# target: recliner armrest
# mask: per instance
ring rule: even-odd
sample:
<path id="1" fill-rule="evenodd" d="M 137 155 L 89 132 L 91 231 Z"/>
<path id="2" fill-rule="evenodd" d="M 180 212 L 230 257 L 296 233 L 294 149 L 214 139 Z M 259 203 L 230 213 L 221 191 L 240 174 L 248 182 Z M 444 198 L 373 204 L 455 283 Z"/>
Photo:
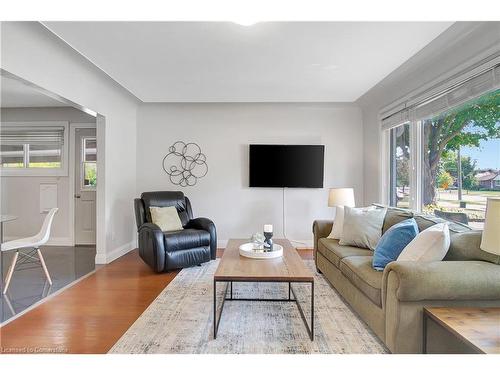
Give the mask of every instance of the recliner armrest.
<path id="1" fill-rule="evenodd" d="M 163 234 L 163 233 L 160 228 L 157 224 L 151 223 L 148 222 L 143 224 L 139 227 L 138 232 L 139 232 L 143 230 L 158 231 Z"/>
<path id="2" fill-rule="evenodd" d="M 456 261 L 422 262 L 396 261 L 388 264 L 384 271 L 382 290 L 384 303 L 386 299 L 387 290 L 394 290 L 399 301 L 449 300 L 500 300 L 500 266 L 495 264 L 483 261 Z M 393 283 L 389 289 L 388 283 Z"/>
<path id="3" fill-rule="evenodd" d="M 208 218 L 201 217 L 199 218 L 192 219 L 186 224 L 185 228 L 187 229 L 189 228 L 203 230 L 209 232 L 210 236 L 210 245 L 211 259 L 216 259 L 217 243 L 217 237 L 215 224 Z"/>
<path id="4" fill-rule="evenodd" d="M 139 227 L 138 232 L 139 252 L 142 259 L 156 272 L 162 272 L 165 268 L 165 254 L 164 235 L 159 226 L 153 223 L 144 223 Z"/>

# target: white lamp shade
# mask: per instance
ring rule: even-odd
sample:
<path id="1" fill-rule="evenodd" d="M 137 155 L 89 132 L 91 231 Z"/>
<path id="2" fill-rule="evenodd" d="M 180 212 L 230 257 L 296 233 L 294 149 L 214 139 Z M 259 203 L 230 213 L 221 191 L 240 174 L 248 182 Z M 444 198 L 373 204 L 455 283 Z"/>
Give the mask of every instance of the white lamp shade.
<path id="1" fill-rule="evenodd" d="M 328 206 L 331 207 L 340 206 L 355 207 L 355 201 L 353 188 L 332 188 L 329 192 Z"/>
<path id="2" fill-rule="evenodd" d="M 486 211 L 485 222 L 480 248 L 485 251 L 493 254 L 500 255 L 500 198 L 487 198 L 487 204 Z"/>

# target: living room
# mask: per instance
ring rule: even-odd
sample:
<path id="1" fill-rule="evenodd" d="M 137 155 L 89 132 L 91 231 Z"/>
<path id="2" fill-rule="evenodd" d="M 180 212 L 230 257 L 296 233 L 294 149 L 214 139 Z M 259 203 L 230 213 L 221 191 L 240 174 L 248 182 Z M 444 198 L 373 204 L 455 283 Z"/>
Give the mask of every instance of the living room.
<path id="1" fill-rule="evenodd" d="M 135 16 L 125 5 L 124 16 L 42 13 L 25 22 L 21 8 L 1 20 L 2 119 L 0 131 L 2 240 L 0 345 L 2 354 L 106 354 L 111 361 L 129 361 L 127 354 L 161 354 L 160 361 L 183 364 L 182 354 L 197 355 L 193 361 L 231 361 L 238 354 L 308 354 L 299 360 L 319 366 L 323 355 L 335 362 L 339 354 L 364 354 L 361 366 L 370 366 L 370 358 L 387 358 L 376 354 L 500 354 L 500 75 L 500 23 L 494 13 L 415 15 L 410 19 L 404 14 L 353 17 L 353 9 L 346 5 L 346 18 L 299 14 L 277 17 L 256 6 L 252 13 L 212 14 L 204 5 L 200 11 L 158 21 L 154 14 Z M 82 252 L 86 248 L 84 270 L 64 277 L 68 264 L 62 257 Z M 279 366 L 298 356 L 256 356 Z M 444 362 L 457 358 L 470 368 L 476 356 L 438 356 Z M 24 297 L 43 285 L 50 287 L 37 298 Z M 78 241 L 78 233 L 91 232 L 92 241 Z M 92 210 L 78 209 L 90 198 Z M 147 355 L 139 361 L 151 367 Z"/>

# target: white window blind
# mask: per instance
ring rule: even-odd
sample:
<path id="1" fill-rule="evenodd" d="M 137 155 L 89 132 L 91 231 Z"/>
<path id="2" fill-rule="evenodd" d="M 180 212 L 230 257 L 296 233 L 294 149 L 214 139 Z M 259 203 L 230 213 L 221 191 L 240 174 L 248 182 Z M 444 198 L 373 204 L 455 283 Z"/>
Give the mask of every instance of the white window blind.
<path id="1" fill-rule="evenodd" d="M 500 63 L 497 64 L 455 85 L 446 87 L 443 83 L 443 89 L 437 93 L 431 94 L 430 92 L 419 95 L 417 99 L 409 100 L 402 105 L 403 108 L 391 113 L 382 115 L 381 126 L 382 130 L 387 130 L 409 121 L 413 121 L 431 117 L 476 98 L 480 96 L 486 92 L 500 88 Z"/>
<path id="2" fill-rule="evenodd" d="M 39 126 L 35 127 L 13 126 L 2 126 L 0 129 L 0 145 L 20 145 L 24 144 L 37 145 L 45 145 L 62 146 L 64 143 L 64 127 L 55 126 L 53 127 L 43 127 Z"/>

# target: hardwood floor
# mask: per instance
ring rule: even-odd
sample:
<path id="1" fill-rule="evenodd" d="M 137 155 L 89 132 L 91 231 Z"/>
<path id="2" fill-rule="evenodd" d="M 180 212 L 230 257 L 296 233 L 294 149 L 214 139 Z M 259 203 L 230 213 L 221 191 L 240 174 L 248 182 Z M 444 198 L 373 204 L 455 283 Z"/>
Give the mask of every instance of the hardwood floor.
<path id="1" fill-rule="evenodd" d="M 136 249 L 113 262 L 100 268 L 96 272 L 80 282 L 8 324 L 0 329 L 0 353 L 106 353 L 166 286 L 174 279 L 178 272 L 155 274 L 140 259 Z M 312 250 L 300 248 L 299 253 L 303 259 L 313 259 Z M 222 255 L 223 250 L 218 250 L 218 256 Z"/>

